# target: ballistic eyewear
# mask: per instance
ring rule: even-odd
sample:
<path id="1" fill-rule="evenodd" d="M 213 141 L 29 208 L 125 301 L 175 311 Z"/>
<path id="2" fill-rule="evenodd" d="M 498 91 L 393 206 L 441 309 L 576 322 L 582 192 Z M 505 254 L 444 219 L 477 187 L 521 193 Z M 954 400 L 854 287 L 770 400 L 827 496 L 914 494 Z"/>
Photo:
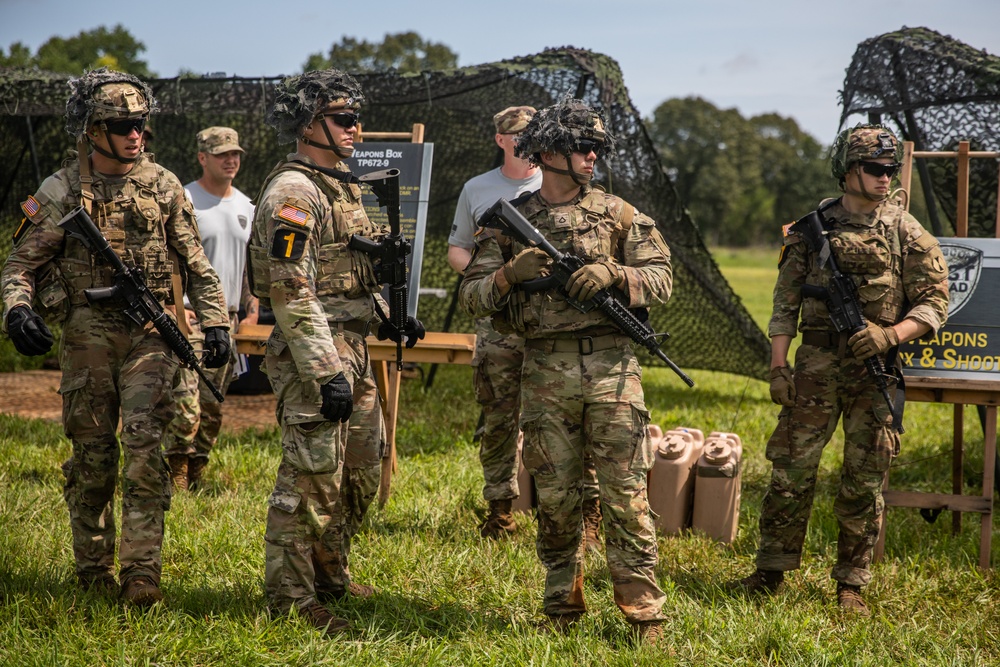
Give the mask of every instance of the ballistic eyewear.
<path id="1" fill-rule="evenodd" d="M 348 129 L 354 127 L 360 122 L 360 118 L 357 113 L 349 112 L 338 112 L 332 113 L 321 114 L 320 119 L 327 118 L 331 119 L 333 123 L 343 128 Z"/>
<path id="2" fill-rule="evenodd" d="M 128 136 L 133 130 L 141 135 L 145 127 L 146 122 L 146 118 L 137 118 L 133 119 L 129 119 L 109 120 L 104 122 L 108 133 L 120 136 Z"/>
<path id="3" fill-rule="evenodd" d="M 883 176 L 887 176 L 891 179 L 898 173 L 902 165 L 899 163 L 881 163 L 869 161 L 860 161 L 859 163 L 863 171 L 868 174 L 877 178 L 881 178 Z"/>
<path id="4" fill-rule="evenodd" d="M 604 144 L 600 141 L 589 139 L 582 139 L 572 146 L 571 151 L 585 155 L 593 152 L 600 157 L 604 149 Z"/>

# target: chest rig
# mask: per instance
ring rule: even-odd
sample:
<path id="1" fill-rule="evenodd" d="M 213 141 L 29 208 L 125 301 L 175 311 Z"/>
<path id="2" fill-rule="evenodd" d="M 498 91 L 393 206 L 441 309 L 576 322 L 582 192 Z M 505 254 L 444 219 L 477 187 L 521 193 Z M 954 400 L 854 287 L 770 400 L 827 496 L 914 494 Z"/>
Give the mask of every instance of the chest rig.
<path id="1" fill-rule="evenodd" d="M 898 322 L 906 307 L 902 273 L 905 248 L 901 239 L 901 225 L 904 215 L 903 208 L 892 202 L 885 202 L 876 209 L 873 222 L 855 222 L 843 215 L 836 217 L 828 236 L 831 248 L 842 272 L 850 275 L 855 282 L 866 319 L 882 326 L 890 326 Z M 806 283 L 823 284 L 827 280 L 826 271 L 817 269 L 815 261 L 810 261 Z M 823 319 L 819 326 L 825 326 L 825 314 L 816 314 Z"/>
<path id="2" fill-rule="evenodd" d="M 351 299 L 377 293 L 380 289 L 371 260 L 366 254 L 348 248 L 351 237 L 356 234 L 374 239 L 380 239 L 384 233 L 368 219 L 361 200 L 362 192 L 357 180 L 348 170 L 325 170 L 325 174 L 307 164 L 290 161 L 278 164 L 264 181 L 257 199 L 259 201 L 271 182 L 281 174 L 290 170 L 307 176 L 321 195 L 322 214 L 311 234 L 312 242 L 316 244 L 315 256 L 316 262 L 315 292 L 318 297 L 342 296 Z M 269 306 L 270 273 L 268 268 L 270 240 L 261 237 L 264 230 L 255 228 L 248 249 L 251 271 L 251 291 Z"/>
<path id="3" fill-rule="evenodd" d="M 111 247 L 124 263 L 142 269 L 148 287 L 160 302 L 172 303 L 171 282 L 174 265 L 169 255 L 164 220 L 169 213 L 160 197 L 157 168 L 144 156 L 122 179 L 109 180 L 100 176 L 92 177 L 88 168 L 78 171 L 71 166 L 65 170 L 69 187 L 63 202 L 63 209 L 68 211 L 82 203 Z M 111 269 L 99 261 L 78 241 L 66 235 L 64 255 L 56 261 L 66 285 L 71 305 L 81 305 L 87 302 L 82 290 L 94 287 L 111 287 L 113 280 Z"/>

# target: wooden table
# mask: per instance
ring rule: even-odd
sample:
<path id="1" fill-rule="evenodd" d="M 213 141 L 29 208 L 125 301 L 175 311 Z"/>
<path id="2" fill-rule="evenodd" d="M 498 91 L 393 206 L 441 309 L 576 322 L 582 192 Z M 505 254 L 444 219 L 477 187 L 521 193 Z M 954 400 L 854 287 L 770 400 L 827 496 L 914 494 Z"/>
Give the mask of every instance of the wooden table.
<path id="1" fill-rule="evenodd" d="M 1000 383 L 988 381 L 906 376 L 906 401 L 949 403 L 954 404 L 952 469 L 952 494 L 927 493 L 893 490 L 888 489 L 889 477 L 887 473 L 883 494 L 886 506 L 953 511 L 953 531 L 959 531 L 962 512 L 977 512 L 981 514 L 979 566 L 985 570 L 990 567 L 994 477 L 994 461 L 996 454 L 997 424 L 997 407 L 1000 403 Z M 981 495 L 963 495 L 962 459 L 963 455 L 964 405 L 983 405 L 987 409 L 984 430 L 984 466 Z M 884 552 L 885 528 L 885 516 L 874 553 L 874 560 L 880 560 Z"/>
<path id="2" fill-rule="evenodd" d="M 374 364 L 374 369 L 385 418 L 386 436 L 390 451 L 383 460 L 379 494 L 379 504 L 383 506 L 390 494 L 391 476 L 397 470 L 396 445 L 395 441 L 401 373 L 396 367 L 396 344 L 391 341 L 381 341 L 370 335 L 366 340 L 370 357 Z M 476 342 L 475 334 L 427 332 L 425 338 L 410 349 L 403 348 L 402 357 L 404 362 L 471 365 Z M 237 352 L 243 354 L 262 355 L 272 330 L 271 325 L 243 325 L 235 336 Z"/>

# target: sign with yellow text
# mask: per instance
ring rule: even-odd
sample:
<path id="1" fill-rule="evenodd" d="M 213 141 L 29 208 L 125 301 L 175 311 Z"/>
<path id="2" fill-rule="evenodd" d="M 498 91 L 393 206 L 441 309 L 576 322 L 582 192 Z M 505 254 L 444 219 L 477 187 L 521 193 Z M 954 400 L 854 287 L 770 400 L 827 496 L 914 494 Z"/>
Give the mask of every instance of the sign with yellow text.
<path id="1" fill-rule="evenodd" d="M 940 238 L 940 246 L 949 267 L 950 302 L 947 322 L 938 333 L 923 340 L 913 341 L 900 346 L 899 353 L 904 372 L 912 376 L 1000 381 L 1000 309 L 997 304 L 1000 293 L 1000 239 L 964 238 Z"/>

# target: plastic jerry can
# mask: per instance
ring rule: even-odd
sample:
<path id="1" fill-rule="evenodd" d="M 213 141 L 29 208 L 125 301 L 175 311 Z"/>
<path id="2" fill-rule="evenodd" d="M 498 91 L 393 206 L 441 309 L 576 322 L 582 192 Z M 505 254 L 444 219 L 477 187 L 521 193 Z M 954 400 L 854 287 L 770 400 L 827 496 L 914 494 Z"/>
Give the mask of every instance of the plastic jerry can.
<path id="1" fill-rule="evenodd" d="M 655 521 L 656 527 L 666 535 L 674 535 L 691 526 L 691 514 L 695 480 L 695 468 L 704 447 L 704 435 L 699 429 L 675 428 L 658 438 L 654 438 L 654 462 L 648 476 L 648 496 L 650 507 L 658 517 Z"/>
<path id="2" fill-rule="evenodd" d="M 705 444 L 704 449 L 697 463 L 692 520 L 692 528 L 700 530 L 716 540 L 729 544 L 735 539 L 737 533 L 741 493 L 741 468 L 742 446 L 739 436 L 732 433 L 712 432 Z"/>
<path id="3" fill-rule="evenodd" d="M 533 513 L 533 509 L 536 505 L 535 492 L 533 478 L 530 473 L 526 470 L 522 462 L 523 434 L 519 433 L 517 444 L 517 464 L 518 468 L 517 481 L 519 492 L 519 496 L 512 501 L 512 511 L 524 513 L 529 515 Z"/>

